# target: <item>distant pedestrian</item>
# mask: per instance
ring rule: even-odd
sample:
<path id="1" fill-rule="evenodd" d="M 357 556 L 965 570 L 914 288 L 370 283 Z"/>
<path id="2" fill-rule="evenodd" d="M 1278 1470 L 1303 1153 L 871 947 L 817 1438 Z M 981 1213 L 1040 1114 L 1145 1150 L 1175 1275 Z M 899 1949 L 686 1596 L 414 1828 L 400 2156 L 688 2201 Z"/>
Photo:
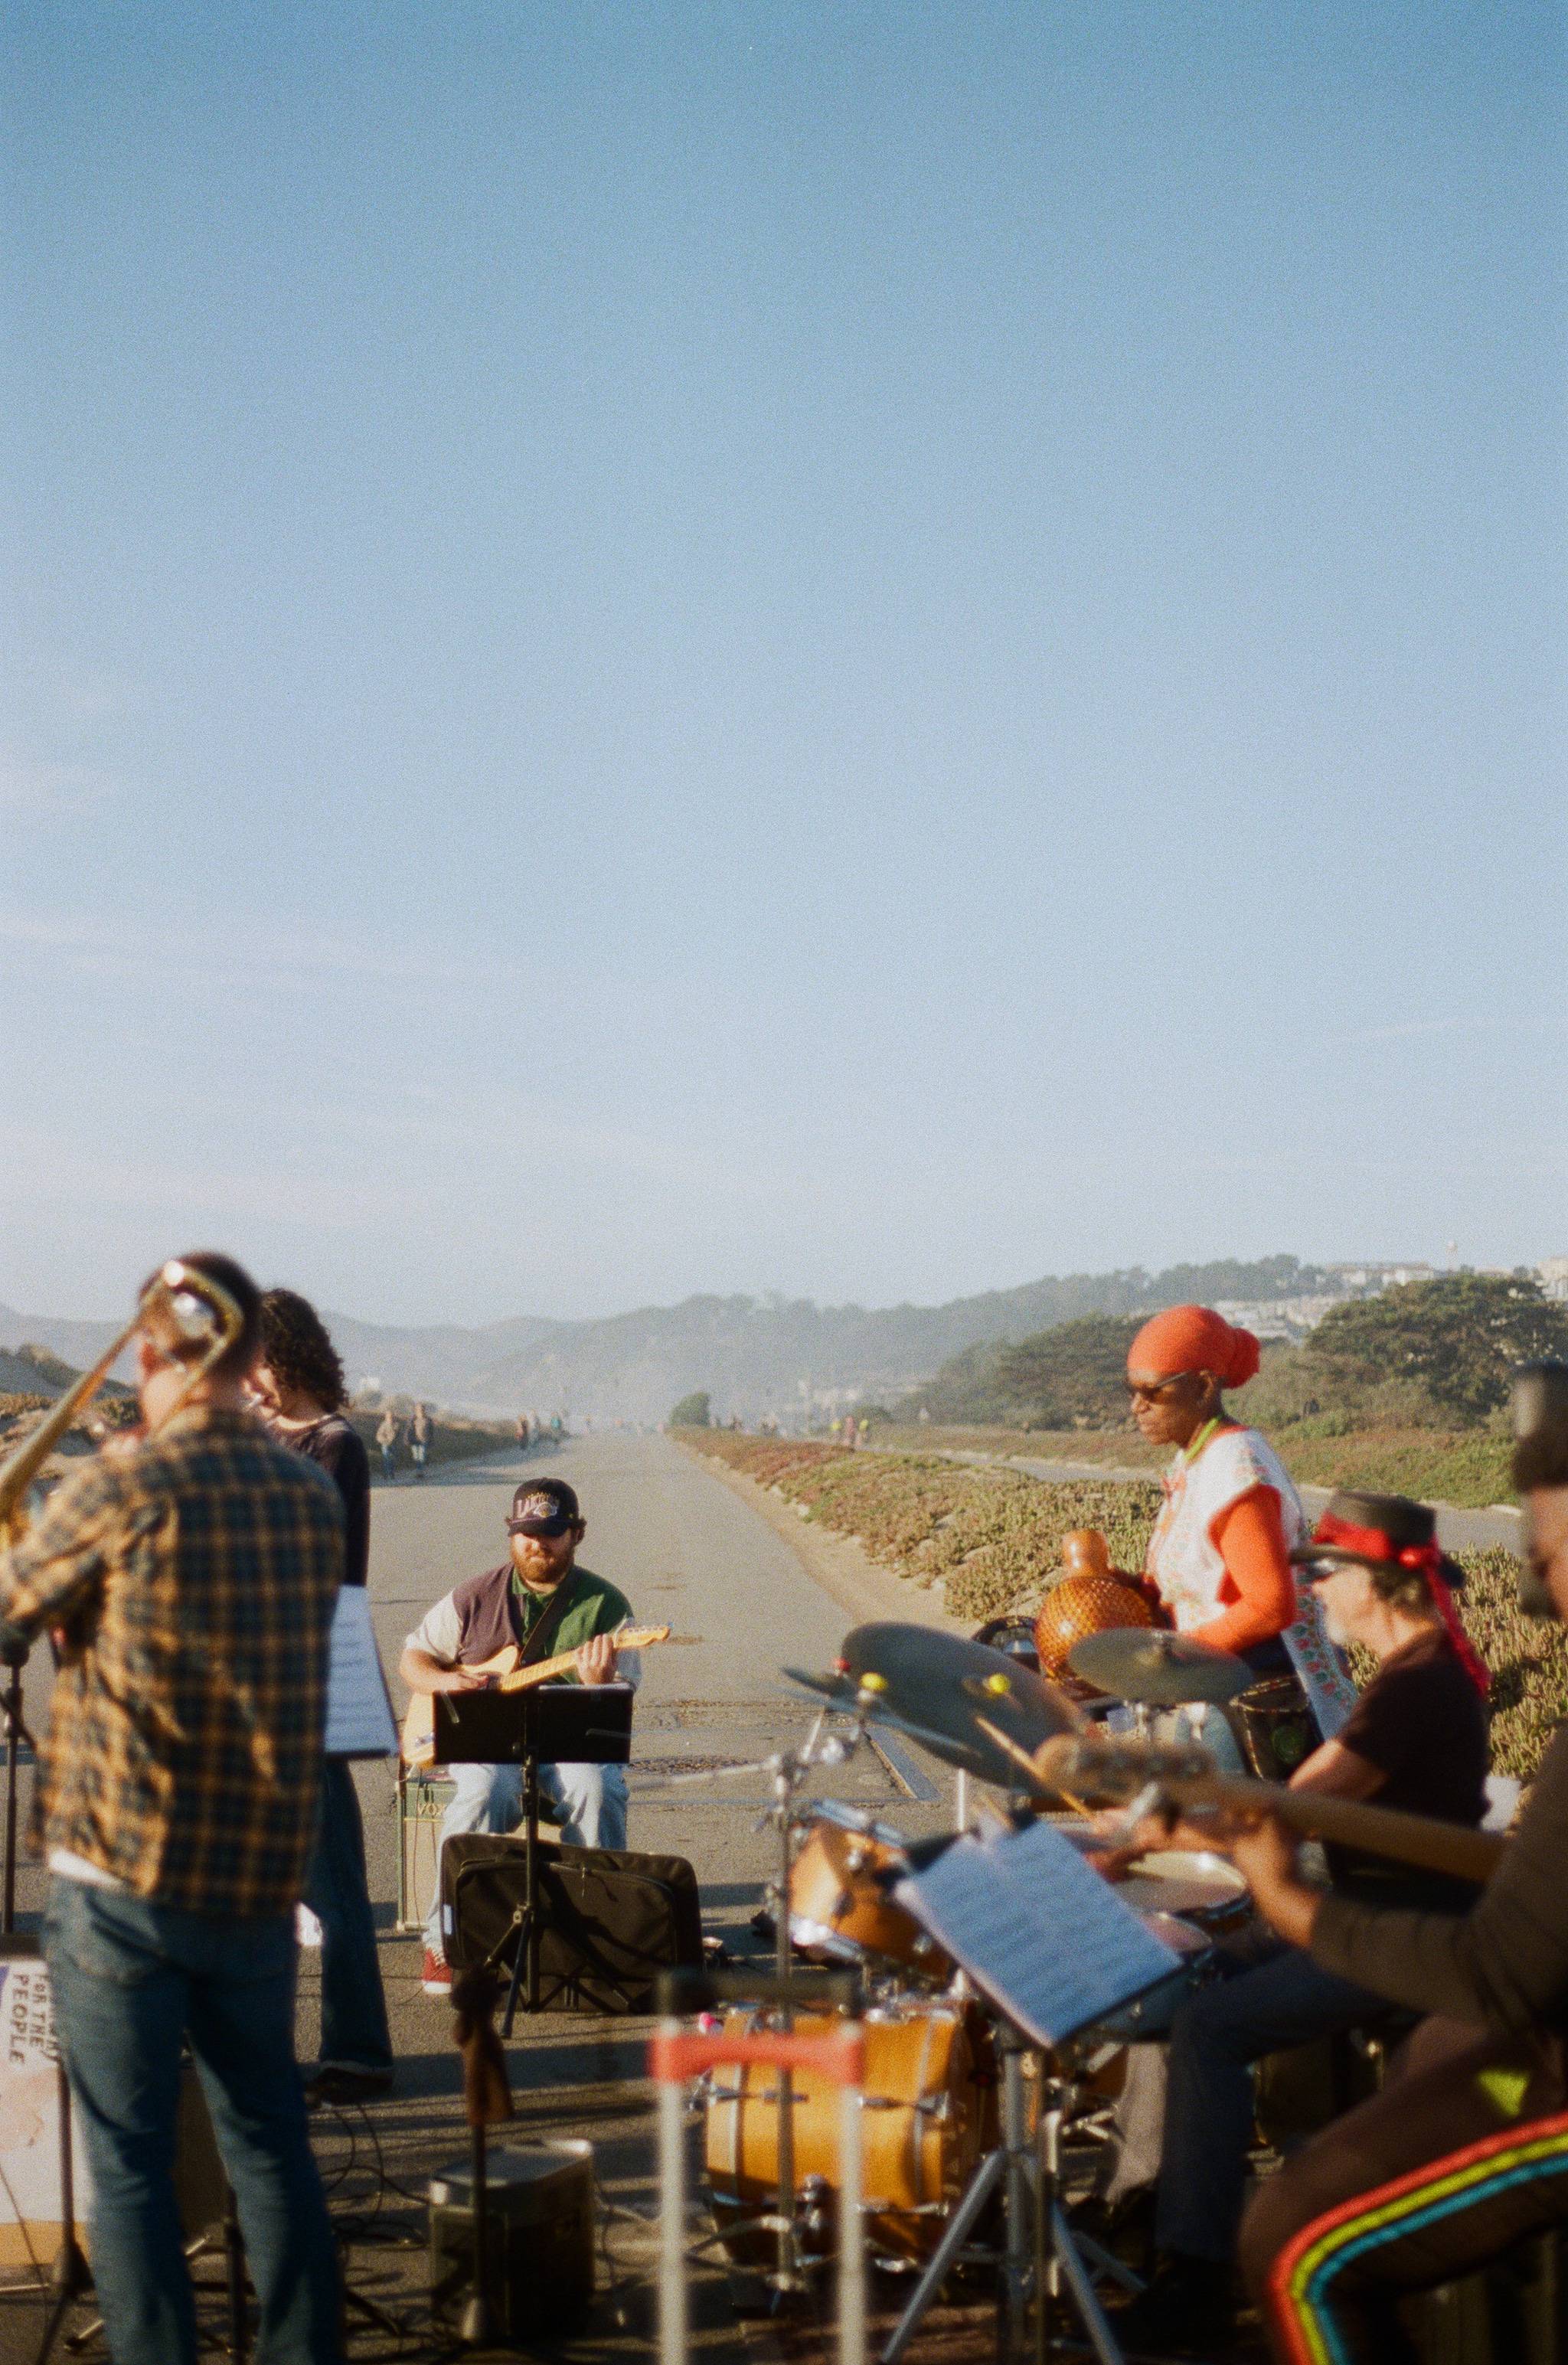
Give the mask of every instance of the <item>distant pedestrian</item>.
<path id="1" fill-rule="evenodd" d="M 423 1402 L 416 1402 L 409 1426 L 409 1441 L 411 1457 L 414 1466 L 414 1476 L 417 1483 L 422 1482 L 431 1434 L 431 1425 Z"/>
<path id="2" fill-rule="evenodd" d="M 856 1449 L 857 1440 L 857 1421 L 855 1416 L 850 1415 L 844 1418 L 842 1428 L 842 1441 L 846 1450 L 852 1452 Z"/>
<path id="3" fill-rule="evenodd" d="M 396 1452 L 398 1437 L 398 1424 L 392 1407 L 388 1404 L 375 1433 L 375 1439 L 380 1452 L 383 1475 L 388 1481 L 394 1480 L 396 1472 Z"/>
<path id="4" fill-rule="evenodd" d="M 530 1443 L 530 1425 L 527 1414 L 520 1414 L 516 1423 L 516 1442 L 520 1452 L 526 1453 Z"/>
<path id="5" fill-rule="evenodd" d="M 864 1450 L 869 1447 L 871 1432 L 871 1422 L 863 1417 L 859 1423 L 857 1440 L 857 1450 Z"/>

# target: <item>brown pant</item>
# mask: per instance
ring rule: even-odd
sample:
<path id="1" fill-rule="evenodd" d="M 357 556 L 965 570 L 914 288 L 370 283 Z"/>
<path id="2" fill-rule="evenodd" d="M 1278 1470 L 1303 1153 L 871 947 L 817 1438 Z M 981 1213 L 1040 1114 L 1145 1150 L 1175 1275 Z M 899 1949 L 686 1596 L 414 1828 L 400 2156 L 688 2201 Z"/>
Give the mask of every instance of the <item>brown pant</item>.
<path id="1" fill-rule="evenodd" d="M 1568 2215 L 1568 2113 L 1560 2048 L 1553 2043 L 1534 2048 L 1485 2035 L 1476 2026 L 1431 2018 L 1417 2028 L 1382 2092 L 1327 2128 L 1262 2187 L 1245 2215 L 1239 2258 L 1250 2292 L 1265 2313 L 1275 2354 L 1288 2365 L 1346 2365 L 1366 2358 L 1383 2365 L 1409 2352 L 1392 2314 L 1396 2294 L 1453 2279 L 1494 2256 L 1519 2236 Z"/>

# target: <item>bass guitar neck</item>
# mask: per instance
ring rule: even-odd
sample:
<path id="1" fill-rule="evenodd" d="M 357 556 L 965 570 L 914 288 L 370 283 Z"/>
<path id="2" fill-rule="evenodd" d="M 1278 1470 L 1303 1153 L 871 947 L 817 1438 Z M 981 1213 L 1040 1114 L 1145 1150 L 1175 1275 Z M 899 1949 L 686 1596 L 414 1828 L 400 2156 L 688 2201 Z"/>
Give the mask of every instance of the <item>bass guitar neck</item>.
<path id="1" fill-rule="evenodd" d="M 1172 1802 L 1183 1806 L 1214 1805 L 1245 1817 L 1271 1813 L 1303 1836 L 1346 1845 L 1373 1855 L 1482 1885 L 1490 1877 L 1506 1845 L 1502 1836 L 1459 1824 L 1283 1785 L 1217 1776 L 1208 1779 L 1171 1783 L 1169 1788 Z"/>
<path id="2" fill-rule="evenodd" d="M 1315 1791 L 1219 1773 L 1206 1751 L 1070 1735 L 1048 1742 L 1029 1764 L 1041 1787 L 1058 1795 L 1083 1795 L 1124 1803 L 1150 1788 L 1161 1803 L 1176 1808 L 1217 1807 L 1246 1820 L 1259 1821 L 1270 1813 L 1304 1836 L 1345 1845 L 1386 1859 L 1475 1883 L 1489 1880 L 1507 1844 L 1503 1836 L 1460 1824 Z"/>

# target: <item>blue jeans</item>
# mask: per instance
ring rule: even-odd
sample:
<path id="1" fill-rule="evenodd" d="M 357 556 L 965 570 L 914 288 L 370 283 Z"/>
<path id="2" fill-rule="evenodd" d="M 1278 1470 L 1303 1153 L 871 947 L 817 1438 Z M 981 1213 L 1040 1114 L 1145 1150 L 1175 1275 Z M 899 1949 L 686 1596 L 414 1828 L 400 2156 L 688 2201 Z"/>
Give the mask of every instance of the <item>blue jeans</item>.
<path id="1" fill-rule="evenodd" d="M 323 2064 L 385 2071 L 392 2067 L 392 2048 L 367 1882 L 362 1817 L 351 1764 L 341 1758 L 325 1760 L 317 1836 L 305 1878 L 304 1901 L 322 1925 L 320 2058 Z"/>
<path id="2" fill-rule="evenodd" d="M 540 1767 L 540 1794 L 558 1810 L 565 1824 L 560 1835 L 570 1845 L 620 1851 L 626 1846 L 628 1790 L 621 1765 L 568 1763 Z M 476 1832 L 505 1833 L 514 1830 L 522 1813 L 521 1767 L 471 1764 L 451 1768 L 454 1789 L 441 1825 L 439 1848 L 454 1836 Z M 445 1952 L 438 1852 L 438 1875 L 435 1894 L 425 1929 L 426 1945 L 438 1955 Z"/>
<path id="3" fill-rule="evenodd" d="M 1228 2261 L 1235 2253 L 1254 2122 L 1251 2066 L 1269 2053 L 1330 2035 L 1386 2015 L 1387 2001 L 1318 1966 L 1308 1954 L 1273 1936 L 1260 1936 L 1218 1949 L 1219 1979 L 1200 1990 L 1179 2009 L 1171 2025 L 1156 2226 L 1159 2247 L 1202 2259 Z"/>
<path id="4" fill-rule="evenodd" d="M 51 1883 L 44 1938 L 61 2038 L 92 2171 L 91 2262 L 115 2365 L 192 2365 L 196 2354 L 194 2306 L 172 2176 L 182 2044 L 188 2037 L 238 2211 L 262 2316 L 256 2365 L 340 2365 L 339 2285 L 334 2244 L 309 2142 L 293 2041 L 296 1949 L 292 1914 L 241 1921 L 181 1911 L 138 1897 L 56 1877 Z"/>

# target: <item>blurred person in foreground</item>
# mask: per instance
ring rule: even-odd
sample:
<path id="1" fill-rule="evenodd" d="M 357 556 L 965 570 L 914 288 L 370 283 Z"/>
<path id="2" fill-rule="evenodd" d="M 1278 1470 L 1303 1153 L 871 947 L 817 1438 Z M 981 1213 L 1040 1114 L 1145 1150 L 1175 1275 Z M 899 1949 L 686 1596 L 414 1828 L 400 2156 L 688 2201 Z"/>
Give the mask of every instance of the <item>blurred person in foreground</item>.
<path id="1" fill-rule="evenodd" d="M 1381 2092 L 1320 2134 L 1261 2187 L 1242 2222 L 1240 2260 L 1280 2359 L 1392 2364 L 1416 2356 L 1396 2314 L 1399 2293 L 1460 2277 L 1529 2232 L 1568 2219 L 1568 1727 L 1559 1724 L 1547 1747 L 1515 1832 L 1480 1899 L 1467 1914 L 1396 1908 L 1324 1892 L 1301 1878 L 1294 1840 L 1272 1819 L 1231 1836 L 1228 1846 L 1273 1929 L 1327 1969 L 1424 2017 Z M 1568 1623 L 1568 1363 L 1527 1366 L 1516 1385 L 1514 1481 L 1526 1514 L 1527 1566 L 1519 1588 L 1525 1610 Z"/>
<path id="2" fill-rule="evenodd" d="M 260 1300 L 253 1282 L 229 1258 L 198 1254 L 183 1261 L 224 1289 L 244 1316 L 241 1334 L 182 1404 L 191 1364 L 203 1354 L 154 1304 L 133 1350 L 144 1436 L 93 1461 L 62 1483 L 35 1527 L 0 1562 L 0 1619 L 17 1647 L 50 1630 L 62 1654 L 39 1769 L 33 1821 L 51 1876 L 45 1937 L 62 2042 L 92 2173 L 92 2268 L 116 2365 L 190 2365 L 197 2354 L 194 2305 L 172 2175 L 183 2042 L 189 2042 L 237 2205 L 269 2365 L 334 2365 L 341 2355 L 336 2259 L 294 2055 L 297 1903 L 317 1816 L 330 1621 L 343 1563 L 343 1508 L 326 1474 L 271 1440 L 247 1405 L 243 1382 L 257 1348 Z"/>
<path id="3" fill-rule="evenodd" d="M 304 1901 L 321 1924 L 321 2016 L 319 2062 L 306 2089 L 310 2101 L 364 2101 L 390 2090 L 393 2070 L 392 2047 L 367 1879 L 363 1822 L 352 1763 L 330 1754 L 324 1760 L 319 1822 L 305 1880 Z M 342 1410 L 347 1396 L 342 1365 L 320 1317 L 308 1300 L 290 1290 L 273 1288 L 261 1300 L 261 1346 L 250 1385 L 263 1418 L 274 1439 L 315 1462 L 331 1478 L 342 1499 L 345 1519 L 344 1585 L 364 1587 L 368 1578 L 370 1474 L 365 1444 Z"/>

